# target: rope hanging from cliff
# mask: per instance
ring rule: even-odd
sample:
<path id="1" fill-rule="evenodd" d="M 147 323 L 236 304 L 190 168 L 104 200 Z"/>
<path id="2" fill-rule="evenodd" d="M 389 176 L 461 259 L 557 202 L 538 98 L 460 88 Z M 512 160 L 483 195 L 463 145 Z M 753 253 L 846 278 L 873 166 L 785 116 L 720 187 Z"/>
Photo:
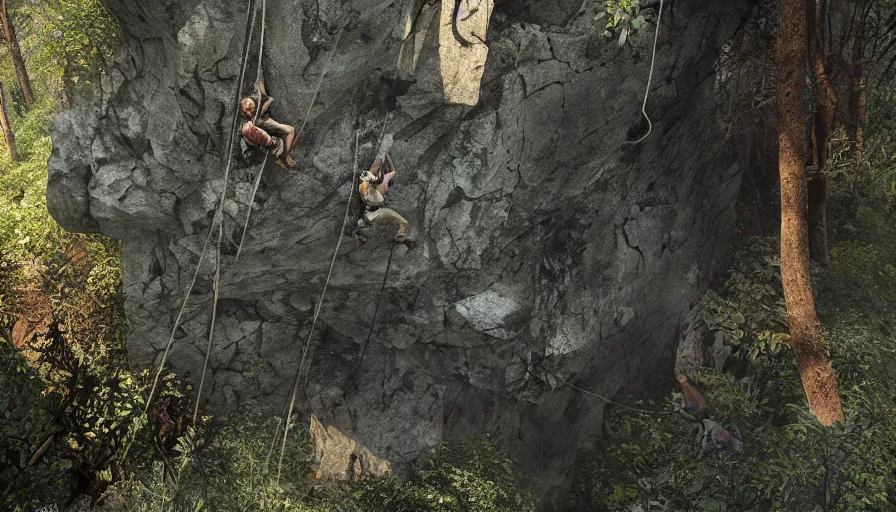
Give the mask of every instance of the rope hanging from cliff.
<path id="1" fill-rule="evenodd" d="M 313 107 L 316 101 L 317 97 L 322 85 L 323 80 L 331 65 L 333 57 L 338 49 L 339 42 L 345 27 L 344 24 L 339 30 L 335 39 L 334 45 L 319 79 L 311 100 L 302 123 L 295 136 L 301 136 L 310 116 Z"/>
<path id="2" fill-rule="evenodd" d="M 395 246 L 395 240 L 393 239 L 381 287 L 379 293 L 370 327 L 366 337 L 358 363 L 352 373 L 357 372 L 360 368 L 367 350 L 375 325 L 378 312 L 384 291 L 390 269 Z M 376 147 L 377 151 L 381 151 L 383 142 L 385 135 L 386 127 L 391 114 L 387 111 L 381 130 Z"/>
<path id="3" fill-rule="evenodd" d="M 609 404 L 614 405 L 627 410 L 641 414 L 650 415 L 663 415 L 672 414 L 676 411 L 658 411 L 638 408 L 626 405 L 594 392 L 587 390 L 569 382 L 540 364 L 535 364 L 540 370 L 553 377 L 562 384 L 587 395 L 601 400 Z M 540 377 L 536 375 L 531 370 L 527 369 L 526 373 L 536 378 Z"/>
<path id="4" fill-rule="evenodd" d="M 393 239 L 390 249 L 389 255 L 378 297 L 371 322 L 358 363 L 353 373 L 360 369 L 368 347 L 376 322 L 377 316 L 383 296 L 391 266 L 396 241 Z"/>
<path id="5" fill-rule="evenodd" d="M 323 80 L 330 68 L 334 54 L 335 54 L 344 28 L 340 28 L 333 47 L 320 76 L 304 119 L 302 125 L 295 135 L 299 136 L 306 125 L 322 85 Z M 235 258 L 238 261 L 244 242 L 252 212 L 251 206 L 254 202 L 266 164 L 267 158 L 267 153 L 260 169 L 254 185 L 252 193 L 249 199 L 247 212 Z M 258 80 L 260 84 L 261 62 L 262 56 L 259 54 Z M 262 24 L 262 43 L 263 45 L 264 22 Z M 257 116 L 260 109 L 256 109 L 256 116 Z M 259 87 L 259 102 L 261 92 Z"/>
<path id="6" fill-rule="evenodd" d="M 252 212 L 252 208 L 262 177 L 268 159 L 269 153 L 265 151 L 265 155 L 262 163 L 258 171 L 251 195 L 247 204 L 247 212 L 243 227 L 241 236 L 235 257 L 235 261 L 238 261 L 247 231 Z"/>
<path id="7" fill-rule="evenodd" d="M 664 415 L 673 414 L 675 411 L 657 411 L 632 407 L 615 401 L 599 394 L 587 390 L 573 384 L 561 378 L 555 374 L 551 374 L 563 384 L 585 394 L 599 399 L 605 402 L 640 414 L 651 415 Z"/>
<path id="8" fill-rule="evenodd" d="M 352 169 L 352 183 L 346 204 L 345 212 L 339 235 L 324 285 L 320 296 L 315 308 L 310 328 L 302 350 L 302 356 L 294 378 L 288 410 L 286 415 L 282 443 L 278 463 L 276 483 L 279 485 L 284 454 L 291 424 L 291 419 L 294 409 L 298 391 L 302 378 L 303 370 L 314 331 L 339 252 L 344 235 L 345 225 L 349 218 L 351 204 L 356 186 L 357 176 L 360 131 L 356 129 L 355 134 L 355 140 L 354 163 Z"/>
<path id="9" fill-rule="evenodd" d="M 258 100 L 256 103 L 255 113 L 253 118 L 253 122 L 257 121 L 259 115 L 262 107 L 262 98 L 261 77 L 264 49 L 264 45 L 266 25 L 266 0 L 262 0 L 262 12 L 261 27 L 259 41 L 259 48 L 257 65 L 255 86 L 258 92 Z"/>
<path id="10" fill-rule="evenodd" d="M 221 260 L 221 248 L 223 237 L 223 222 L 218 222 L 218 236 L 216 245 L 215 260 L 216 264 L 213 282 L 213 302 L 211 319 L 206 350 L 200 381 L 196 393 L 196 397 L 194 411 L 192 419 L 192 427 L 196 427 L 200 403 L 211 352 L 217 315 L 218 298 L 219 298 Z"/>
<path id="11" fill-rule="evenodd" d="M 654 68 L 657 44 L 664 1 L 660 0 L 659 5 L 656 26 L 655 39 L 653 45 L 652 55 L 648 80 L 641 111 L 648 124 L 648 131 L 640 138 L 634 141 L 625 141 L 624 144 L 638 144 L 647 138 L 652 133 L 652 123 L 647 113 L 646 108 L 650 90 Z"/>
<path id="12" fill-rule="evenodd" d="M 213 282 L 213 297 L 212 312 L 207 341 L 207 345 L 199 385 L 197 391 L 191 426 L 196 427 L 205 379 L 212 350 L 216 323 L 220 284 L 221 256 L 221 249 L 223 238 L 223 208 L 227 187 L 227 179 L 232 162 L 233 140 L 233 131 L 238 123 L 234 123 L 230 136 L 231 140 L 230 155 L 226 172 L 224 187 L 216 216 L 218 220 L 218 234 L 216 246 L 215 271 Z M 261 73 L 264 50 L 264 41 L 266 22 L 266 0 L 261 0 L 261 6 L 262 12 L 256 80 L 255 85 L 259 92 L 259 102 L 255 111 L 255 120 L 261 109 Z M 256 182 L 256 190 L 260 180 L 261 171 L 259 172 L 259 178 Z M 267 160 L 267 152 L 262 168 L 262 171 Z M 254 17 L 253 26 L 249 29 L 254 31 Z M 236 100 L 239 101 L 239 89 Z M 251 213 L 251 201 L 248 209 Z"/>
<path id="13" fill-rule="evenodd" d="M 223 187 L 219 204 L 200 253 L 200 257 L 184 298 L 183 303 L 176 317 L 171 333 L 152 383 L 141 418 L 146 418 L 171 349 L 173 345 L 176 333 L 184 314 L 188 301 L 199 275 L 208 245 L 211 239 L 216 224 L 223 223 L 223 208 L 233 157 L 232 159 L 239 113 L 238 106 L 234 112 L 231 123 L 227 153 L 227 161 L 223 178 Z M 248 2 L 246 18 L 247 27 L 246 34 L 243 44 L 244 49 L 235 96 L 235 103 L 238 104 L 247 69 L 251 38 L 254 31 L 256 13 L 251 2 Z M 127 444 L 122 455 L 122 460 L 125 460 L 136 434 L 136 430 Z"/>

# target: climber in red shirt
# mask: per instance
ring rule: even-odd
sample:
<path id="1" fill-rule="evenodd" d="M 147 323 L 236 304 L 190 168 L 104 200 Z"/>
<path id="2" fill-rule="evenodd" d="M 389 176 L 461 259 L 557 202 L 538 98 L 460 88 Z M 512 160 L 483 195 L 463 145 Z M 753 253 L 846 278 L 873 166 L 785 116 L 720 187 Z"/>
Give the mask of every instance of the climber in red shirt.
<path id="1" fill-rule="evenodd" d="M 256 100 L 248 96 L 242 100 L 240 106 L 241 113 L 247 120 L 243 125 L 241 131 L 243 138 L 248 145 L 264 148 L 273 154 L 285 167 L 290 168 L 296 163 L 289 154 L 295 141 L 295 129 L 292 125 L 281 124 L 269 117 L 268 111 L 274 99 L 265 93 L 263 83 L 260 83 L 258 98 L 262 104 L 260 111 L 256 112 Z"/>
<path id="2" fill-rule="evenodd" d="M 682 399 L 683 403 L 680 411 L 682 415 L 692 420 L 699 422 L 708 417 L 708 407 L 705 399 L 702 393 L 689 380 L 687 376 L 683 375 L 679 375 L 678 380 L 682 388 Z"/>

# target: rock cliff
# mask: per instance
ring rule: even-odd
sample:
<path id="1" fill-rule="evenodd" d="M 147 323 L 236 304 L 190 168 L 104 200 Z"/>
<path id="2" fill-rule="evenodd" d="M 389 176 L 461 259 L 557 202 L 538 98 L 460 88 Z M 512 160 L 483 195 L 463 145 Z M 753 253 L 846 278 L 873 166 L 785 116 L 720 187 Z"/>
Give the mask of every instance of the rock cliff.
<path id="1" fill-rule="evenodd" d="M 395 107 L 385 129 L 399 177 L 389 193 L 391 205 L 410 220 L 417 248 L 396 247 L 372 338 L 364 349 L 391 245 L 386 233 L 374 234 L 366 244 L 343 243 L 312 342 L 300 409 L 319 418 L 315 427 L 371 460 L 365 468 L 401 470 L 440 442 L 492 432 L 549 505 L 562 497 L 576 452 L 590 447 L 599 434 L 605 404 L 564 382 L 608 396 L 648 393 L 671 388 L 676 341 L 690 307 L 716 270 L 729 240 L 742 169 L 718 119 L 726 97 L 719 55 L 748 12 L 748 1 L 709 2 L 678 0 L 662 21 L 648 110 L 654 123 L 651 135 L 638 145 L 624 143 L 647 131 L 640 112 L 651 57 L 652 25 L 620 48 L 594 21 L 596 2 L 576 0 L 482 0 L 491 14 L 475 54 L 446 51 L 444 17 L 437 2 L 404 0 L 267 0 L 263 73 L 277 119 L 300 126 L 331 51 L 334 57 L 294 153 L 300 170 L 294 176 L 269 162 L 253 204 L 248 204 L 257 167 L 238 162 L 226 188 L 219 314 L 210 361 L 210 407 L 237 408 L 256 398 L 281 407 L 291 385 L 336 242 L 352 182 L 356 126 L 362 143 L 359 169 L 373 160 L 386 108 Z M 247 23 L 247 2 L 232 0 L 109 0 L 125 34 L 115 68 L 104 80 L 102 98 L 55 118 L 48 197 L 52 215 L 68 230 L 103 233 L 122 240 L 130 357 L 137 366 L 158 362 L 196 265 L 219 201 Z M 172 370 L 195 380 L 202 368 L 212 299 L 213 254 L 207 254 L 169 361 Z M 481 84 L 471 106 L 446 103 L 446 69 L 473 64 L 484 59 Z M 245 94 L 254 81 L 260 12 L 251 38 Z M 332 474 L 350 466 L 349 455 L 334 447 L 329 457 Z M 234 257 L 247 208 L 254 212 L 239 260 Z"/>

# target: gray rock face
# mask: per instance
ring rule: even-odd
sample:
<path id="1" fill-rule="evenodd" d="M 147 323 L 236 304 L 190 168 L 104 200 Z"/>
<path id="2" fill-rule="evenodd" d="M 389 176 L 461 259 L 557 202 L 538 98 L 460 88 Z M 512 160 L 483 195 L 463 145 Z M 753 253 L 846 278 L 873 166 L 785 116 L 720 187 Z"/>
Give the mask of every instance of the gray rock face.
<path id="1" fill-rule="evenodd" d="M 637 146 L 622 143 L 644 132 L 639 112 L 650 63 L 651 27 L 621 49 L 594 24 L 594 2 L 497 0 L 488 35 L 489 50 L 478 105 L 471 107 L 444 104 L 436 31 L 422 43 L 415 79 L 386 126 L 399 176 L 389 195 L 391 206 L 410 220 L 418 248 L 397 247 L 372 338 L 364 348 L 391 244 L 382 232 L 360 248 L 349 239 L 342 246 L 310 350 L 300 409 L 319 418 L 321 432 L 333 428 L 399 472 L 440 442 L 492 432 L 549 504 L 561 498 L 577 451 L 591 446 L 600 429 L 604 404 L 565 385 L 566 381 L 607 396 L 670 389 L 679 327 L 717 266 L 728 241 L 742 171 L 717 119 L 726 80 L 716 67 L 721 49 L 734 32 L 748 2 L 675 1 L 675 16 L 663 19 L 648 110 L 654 123 L 651 136 Z M 105 79 L 103 100 L 57 116 L 48 197 L 53 216 L 69 230 L 101 232 L 122 239 L 130 355 L 135 365 L 157 364 L 196 266 L 223 187 L 227 136 L 234 111 L 247 5 L 235 0 L 111 0 L 126 35 L 115 70 Z M 268 92 L 275 97 L 274 118 L 299 126 L 341 26 L 345 28 L 295 154 L 300 172 L 294 176 L 269 163 L 253 205 L 248 205 L 256 169 L 239 163 L 227 182 L 219 312 L 210 362 L 210 406 L 233 409 L 256 397 L 280 407 L 289 391 L 342 223 L 352 179 L 356 123 L 362 144 L 359 167 L 370 165 L 384 120 L 381 76 L 393 76 L 401 43 L 403 0 L 268 0 L 263 67 Z M 189 379 L 201 373 L 211 306 L 214 253 L 207 253 L 168 364 Z M 243 219 L 251 206 L 254 215 L 238 263 L 234 257 Z M 254 34 L 245 93 L 254 81 L 258 39 Z"/>

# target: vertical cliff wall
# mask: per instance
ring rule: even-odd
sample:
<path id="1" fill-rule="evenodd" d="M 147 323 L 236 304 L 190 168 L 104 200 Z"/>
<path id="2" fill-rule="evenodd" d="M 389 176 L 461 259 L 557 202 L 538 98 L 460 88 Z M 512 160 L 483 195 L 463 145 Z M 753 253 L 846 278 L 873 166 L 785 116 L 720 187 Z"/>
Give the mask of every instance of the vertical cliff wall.
<path id="1" fill-rule="evenodd" d="M 417 32 L 415 82 L 396 99 L 397 63 L 407 28 L 407 4 L 401 0 L 268 0 L 263 71 L 278 120 L 300 125 L 331 49 L 334 59 L 295 152 L 300 172 L 294 176 L 269 163 L 254 204 L 248 204 L 256 168 L 241 165 L 232 173 L 226 198 L 219 315 L 211 360 L 210 406 L 236 408 L 257 397 L 280 406 L 289 390 L 342 222 L 353 171 L 354 126 L 361 127 L 361 168 L 370 164 L 388 103 L 396 106 L 386 129 L 394 141 L 390 152 L 400 175 L 390 193 L 391 205 L 410 219 L 418 248 L 397 247 L 371 342 L 360 360 L 390 248 L 384 233 L 364 244 L 344 243 L 312 343 L 302 409 L 398 471 L 440 442 L 492 431 L 548 502 L 561 493 L 577 450 L 589 447 L 599 432 L 604 404 L 563 384 L 563 380 L 608 396 L 669 388 L 677 334 L 689 308 L 716 269 L 728 240 L 742 171 L 718 121 L 725 76 L 718 71 L 719 54 L 743 18 L 747 2 L 676 1 L 674 14 L 663 19 L 648 110 L 653 120 L 653 134 L 638 146 L 623 143 L 645 132 L 640 110 L 649 67 L 652 27 L 621 49 L 594 24 L 594 3 L 569 0 L 494 1 L 487 38 L 488 49 L 478 104 L 471 106 L 445 104 L 442 73 L 458 62 L 442 62 L 439 49 L 440 15 L 433 15 L 427 38 Z M 122 239 L 127 313 L 132 327 L 128 348 L 134 365 L 157 363 L 196 265 L 219 198 L 246 23 L 247 3 L 234 0 L 113 0 L 111 4 L 126 36 L 101 100 L 56 117 L 48 196 L 52 214 L 67 229 L 102 233 Z M 213 258 L 206 259 L 169 361 L 174 371 L 193 379 L 201 372 L 211 306 Z M 239 261 L 234 258 L 243 217 L 250 206 L 255 211 Z M 254 80 L 255 56 L 250 58 L 247 86 Z M 257 52 L 257 29 L 250 54 Z"/>

